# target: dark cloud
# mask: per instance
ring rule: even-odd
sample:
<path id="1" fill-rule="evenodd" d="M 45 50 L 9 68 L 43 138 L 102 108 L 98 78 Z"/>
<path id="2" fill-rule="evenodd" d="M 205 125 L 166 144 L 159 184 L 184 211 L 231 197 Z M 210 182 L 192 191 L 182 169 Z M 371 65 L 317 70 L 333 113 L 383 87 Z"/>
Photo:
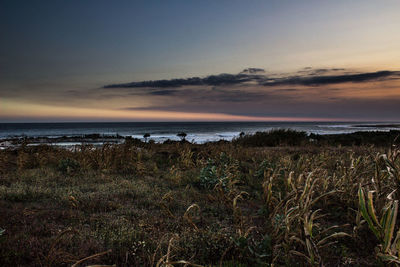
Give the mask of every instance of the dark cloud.
<path id="1" fill-rule="evenodd" d="M 186 79 L 161 80 L 136 82 L 128 84 L 106 86 L 115 90 L 106 90 L 101 93 L 118 93 L 125 95 L 155 97 L 165 97 L 153 102 L 150 106 L 142 107 L 124 107 L 123 110 L 150 110 L 188 112 L 200 112 L 221 113 L 233 115 L 307 117 L 317 113 L 319 117 L 334 118 L 346 117 L 363 118 L 368 118 L 373 115 L 377 117 L 382 116 L 393 118 L 397 116 L 400 99 L 387 99 L 380 102 L 376 99 L 371 100 L 354 98 L 350 99 L 330 93 L 345 89 L 333 88 L 329 85 L 352 82 L 356 83 L 400 79 L 400 71 L 384 71 L 357 73 L 342 69 L 315 69 L 309 68 L 303 69 L 303 73 L 298 72 L 289 74 L 251 73 L 247 71 L 236 74 L 227 74 L 213 75 L 202 78 L 198 77 Z M 318 96 L 314 93 L 318 89 Z M 252 86 L 241 86 L 248 84 Z M 299 88 L 293 86 L 304 86 Z"/>
<path id="2" fill-rule="evenodd" d="M 244 74 L 254 74 L 265 73 L 265 70 L 261 68 L 247 68 L 245 69 L 241 72 L 239 73 Z"/>
<path id="3" fill-rule="evenodd" d="M 265 81 L 266 76 L 263 74 L 259 74 L 265 72 L 265 69 L 255 68 L 248 68 L 237 74 L 226 74 L 226 73 L 215 75 L 211 75 L 204 77 L 196 77 L 176 79 L 165 80 L 156 80 L 135 82 L 115 84 L 106 85 L 102 88 L 169 88 L 187 86 L 217 86 L 230 85 L 241 84 L 251 82 L 255 82 L 259 85 L 261 81 Z"/>
<path id="4" fill-rule="evenodd" d="M 179 90 L 169 89 L 165 89 L 167 90 L 162 90 L 152 91 L 147 94 L 151 95 L 166 96 L 172 95 L 175 95 L 178 91 Z"/>
<path id="5" fill-rule="evenodd" d="M 252 75 L 241 73 L 237 74 L 227 74 L 211 75 L 203 78 L 197 77 L 182 79 L 161 80 L 147 81 L 136 82 L 117 84 L 113 84 L 104 86 L 104 88 L 171 88 L 175 88 L 183 86 L 214 86 L 229 85 L 240 84 L 248 82 L 256 81 L 263 77 L 256 75 Z"/>
<path id="6" fill-rule="evenodd" d="M 287 88 L 283 89 L 278 89 L 274 91 L 277 92 L 292 92 L 299 91 L 299 89 L 289 88 L 285 89 Z"/>
<path id="7" fill-rule="evenodd" d="M 314 69 L 310 67 L 307 67 L 302 69 L 296 72 L 299 74 L 304 75 L 319 75 L 333 73 L 347 70 L 343 68 L 324 68 Z"/>
<path id="8" fill-rule="evenodd" d="M 321 76 L 317 75 L 309 77 L 304 77 L 300 76 L 279 78 L 275 79 L 271 79 L 262 85 L 269 86 L 290 85 L 294 85 L 313 86 L 335 84 L 353 82 L 351 83 L 357 83 L 378 80 L 376 81 L 385 80 L 396 78 L 396 79 L 400 78 L 400 71 L 377 71 L 377 72 L 350 74 L 337 75 Z"/>
<path id="9" fill-rule="evenodd" d="M 315 86 L 353 82 L 351 83 L 358 83 L 372 81 L 378 81 L 396 79 L 400 79 L 400 71 L 390 71 L 386 70 L 374 72 L 362 73 L 343 73 L 344 69 L 340 68 L 322 69 L 313 69 L 308 67 L 299 71 L 294 75 L 268 76 L 263 69 L 255 68 L 248 68 L 237 74 L 226 74 L 212 75 L 204 77 L 197 77 L 177 79 L 144 81 L 106 85 L 102 88 L 178 88 L 184 86 L 212 86 L 215 88 L 218 86 L 228 86 L 250 84 L 265 86 L 299 85 L 304 86 Z M 169 89 L 162 91 L 155 91 L 148 93 L 154 95 L 174 95 L 177 91 Z M 341 74 L 337 74 L 338 72 L 342 72 Z M 337 75 L 332 75 L 333 72 Z"/>

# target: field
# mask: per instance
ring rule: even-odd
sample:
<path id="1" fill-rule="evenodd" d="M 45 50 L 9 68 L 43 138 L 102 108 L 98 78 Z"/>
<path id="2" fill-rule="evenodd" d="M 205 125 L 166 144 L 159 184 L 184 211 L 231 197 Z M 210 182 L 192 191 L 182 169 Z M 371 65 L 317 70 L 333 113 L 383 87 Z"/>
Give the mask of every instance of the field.
<path id="1" fill-rule="evenodd" d="M 23 143 L 20 148 L 0 150 L 0 266 L 86 266 L 90 265 L 143 266 L 305 266 L 394 266 L 400 263 L 400 235 L 397 215 L 400 192 L 400 151 L 396 145 L 395 134 L 337 137 L 309 137 L 303 133 L 278 131 L 250 136 L 245 135 L 232 142 L 222 142 L 197 145 L 183 141 L 158 144 L 129 139 L 123 144 L 111 144 L 100 147 L 80 146 L 70 150 L 43 145 L 30 147 Z"/>

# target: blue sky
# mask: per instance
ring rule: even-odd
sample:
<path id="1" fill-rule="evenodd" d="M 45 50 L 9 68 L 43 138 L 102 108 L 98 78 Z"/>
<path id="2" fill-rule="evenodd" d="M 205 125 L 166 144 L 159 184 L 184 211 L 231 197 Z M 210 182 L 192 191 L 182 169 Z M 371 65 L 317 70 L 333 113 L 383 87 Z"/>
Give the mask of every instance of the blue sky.
<path id="1" fill-rule="evenodd" d="M 185 113 L 190 120 L 190 114 L 216 114 L 265 117 L 301 117 L 293 112 L 263 109 L 263 101 L 259 110 L 247 109 L 252 104 L 241 101 L 240 109 L 230 102 L 220 102 L 224 109 L 210 108 L 210 100 L 204 97 L 204 103 L 197 103 L 195 109 L 188 108 L 189 96 L 154 96 L 126 93 L 119 89 L 112 95 L 96 90 L 106 85 L 151 80 L 197 77 L 227 73 L 236 74 L 248 67 L 262 68 L 268 77 L 290 76 L 304 68 L 323 69 L 341 68 L 343 73 L 367 73 L 384 70 L 397 71 L 400 67 L 400 1 L 183 1 L 12 1 L 2 0 L 0 4 L 0 92 L 2 107 L 0 117 L 4 120 L 46 120 L 69 119 L 68 114 L 62 114 L 49 118 L 39 112 L 51 111 L 54 106 L 73 109 L 97 109 L 100 105 L 105 111 L 135 109 L 135 114 L 116 115 L 107 119 L 158 120 L 173 119 L 175 115 L 162 116 L 162 111 Z M 352 114 L 349 110 L 337 114 L 339 118 L 366 118 L 382 119 L 381 106 L 364 110 L 374 99 L 380 103 L 387 97 L 392 101 L 400 96 L 397 83 L 368 81 L 362 84 L 350 84 L 346 94 L 342 94 L 343 104 L 350 101 L 369 102 Z M 303 118 L 332 118 L 336 116 L 304 108 L 298 103 Z M 310 88 L 304 88 L 303 94 L 316 100 L 315 106 L 322 108 L 325 102 L 310 92 Z M 368 100 L 353 96 L 360 86 L 367 88 Z M 280 106 L 291 106 L 293 96 L 279 97 Z M 393 110 L 388 110 L 384 115 L 396 119 L 399 114 L 393 114 Z M 266 90 L 250 87 L 249 94 Z M 21 104 L 28 115 L 15 111 Z M 318 86 L 325 93 L 330 85 Z M 199 91 L 211 88 L 185 88 Z M 156 108 L 153 118 L 147 114 Z M 223 90 L 239 90 L 224 86 Z M 243 97 L 242 93 L 229 96 Z M 97 119 L 88 114 L 86 119 Z M 375 87 L 380 93 L 372 93 Z"/>

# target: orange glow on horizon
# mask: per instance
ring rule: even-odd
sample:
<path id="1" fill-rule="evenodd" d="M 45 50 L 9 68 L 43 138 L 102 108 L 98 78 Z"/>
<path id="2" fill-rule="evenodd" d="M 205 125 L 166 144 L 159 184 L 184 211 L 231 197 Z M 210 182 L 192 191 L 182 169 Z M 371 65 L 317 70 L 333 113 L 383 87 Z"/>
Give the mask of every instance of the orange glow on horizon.
<path id="1" fill-rule="evenodd" d="M 40 121 L 43 120 L 68 120 L 72 121 L 77 120 L 81 121 L 86 119 L 89 120 L 134 121 L 340 121 L 345 121 L 350 119 L 336 118 L 295 117 L 284 117 L 262 116 L 263 117 L 234 115 L 219 113 L 204 113 L 184 112 L 162 111 L 154 110 L 136 111 L 84 108 L 62 107 L 15 102 L 11 101 L 3 102 L 0 107 L 0 119 L 13 120 L 19 120 L 19 119 Z"/>

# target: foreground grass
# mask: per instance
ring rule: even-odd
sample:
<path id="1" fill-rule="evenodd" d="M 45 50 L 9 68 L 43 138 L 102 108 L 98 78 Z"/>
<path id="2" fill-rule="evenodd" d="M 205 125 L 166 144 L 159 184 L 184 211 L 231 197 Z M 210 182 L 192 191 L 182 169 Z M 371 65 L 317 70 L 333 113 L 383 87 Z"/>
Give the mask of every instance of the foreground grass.
<path id="1" fill-rule="evenodd" d="M 368 146 L 348 147 L 317 146 L 249 147 L 236 143 L 227 143 L 196 145 L 186 143 L 133 145 L 128 143 L 121 145 L 106 145 L 100 148 L 84 147 L 72 151 L 44 146 L 36 147 L 22 147 L 17 150 L 0 151 L 0 228 L 6 230 L 0 234 L 0 266 L 69 266 L 88 256 L 95 256 L 81 262 L 79 266 L 94 264 L 125 266 L 165 266 L 189 264 L 224 266 L 319 266 L 370 266 L 395 264 L 398 259 L 396 232 L 399 226 L 394 212 L 400 191 L 400 159 L 395 149 L 388 152 L 390 145 L 380 148 Z M 359 192 L 374 191 L 369 199 Z M 367 202 L 363 211 L 361 197 Z M 395 219 L 381 221 L 384 216 Z"/>

